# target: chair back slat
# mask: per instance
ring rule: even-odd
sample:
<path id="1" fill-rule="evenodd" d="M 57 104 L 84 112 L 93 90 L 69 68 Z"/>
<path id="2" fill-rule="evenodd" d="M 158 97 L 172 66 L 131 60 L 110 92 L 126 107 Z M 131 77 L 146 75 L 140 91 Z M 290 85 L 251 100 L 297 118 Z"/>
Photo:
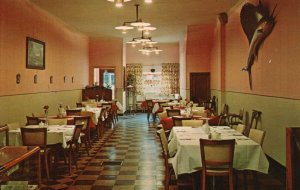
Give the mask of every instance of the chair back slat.
<path id="1" fill-rule="evenodd" d="M 41 120 L 37 117 L 30 116 L 26 116 L 27 121 L 26 125 L 38 125 L 40 121 Z"/>

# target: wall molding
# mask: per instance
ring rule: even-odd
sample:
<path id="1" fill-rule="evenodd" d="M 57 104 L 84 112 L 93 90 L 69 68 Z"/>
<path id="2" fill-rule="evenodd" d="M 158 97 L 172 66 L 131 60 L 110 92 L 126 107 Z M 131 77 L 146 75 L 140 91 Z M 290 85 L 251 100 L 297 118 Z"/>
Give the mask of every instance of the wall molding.
<path id="1" fill-rule="evenodd" d="M 15 96 L 30 95 L 39 94 L 54 93 L 65 92 L 69 91 L 73 91 L 82 90 L 81 88 L 79 89 L 63 90 L 57 90 L 44 92 L 40 92 L 26 93 L 14 94 L 4 95 L 0 95 L 0 98 L 5 97 Z"/>
<path id="2" fill-rule="evenodd" d="M 281 96 L 277 96 L 265 95 L 261 94 L 249 93 L 245 92 L 229 91 L 223 91 L 216 89 L 211 89 L 212 92 L 212 90 L 217 91 L 221 93 L 233 93 L 240 94 L 251 95 L 264 97 L 277 98 L 289 100 L 300 100 L 300 99 L 294 98 L 290 98 Z"/>

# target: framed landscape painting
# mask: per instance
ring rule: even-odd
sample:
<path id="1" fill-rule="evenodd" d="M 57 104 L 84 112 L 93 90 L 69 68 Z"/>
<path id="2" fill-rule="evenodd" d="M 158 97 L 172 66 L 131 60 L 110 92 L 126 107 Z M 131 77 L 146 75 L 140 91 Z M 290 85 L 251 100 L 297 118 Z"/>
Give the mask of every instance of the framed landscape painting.
<path id="1" fill-rule="evenodd" d="M 26 40 L 26 68 L 31 69 L 37 69 L 44 70 L 45 68 L 45 42 L 40 41 L 29 37 L 27 37 Z"/>

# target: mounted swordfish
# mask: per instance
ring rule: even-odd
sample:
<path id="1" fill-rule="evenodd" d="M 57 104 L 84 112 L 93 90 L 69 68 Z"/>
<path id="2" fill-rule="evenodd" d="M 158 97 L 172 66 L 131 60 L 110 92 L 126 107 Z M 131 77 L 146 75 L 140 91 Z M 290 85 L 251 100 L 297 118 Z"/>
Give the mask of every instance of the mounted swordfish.
<path id="1" fill-rule="evenodd" d="M 268 9 L 264 8 L 261 2 L 259 0 L 259 4 L 256 8 L 254 5 L 248 3 L 244 5 L 244 6 L 241 11 L 241 18 L 242 26 L 248 38 L 250 45 L 248 55 L 247 65 L 241 70 L 243 71 L 247 71 L 249 76 L 249 82 L 250 88 L 252 91 L 252 77 L 251 68 L 258 56 L 258 52 L 260 47 L 266 38 L 272 31 L 276 23 L 274 15 L 274 12 L 276 8 L 276 5 L 275 7 L 271 15 L 270 15 Z M 245 25 L 250 24 L 247 26 Z"/>

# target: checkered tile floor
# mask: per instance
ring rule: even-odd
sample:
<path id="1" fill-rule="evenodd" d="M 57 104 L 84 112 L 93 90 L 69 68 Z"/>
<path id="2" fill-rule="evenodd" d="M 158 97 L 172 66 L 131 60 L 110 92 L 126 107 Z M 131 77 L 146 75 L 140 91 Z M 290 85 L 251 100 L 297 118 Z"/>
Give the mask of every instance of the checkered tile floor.
<path id="1" fill-rule="evenodd" d="M 85 152 L 84 148 L 82 148 L 80 157 L 78 163 L 80 168 L 69 177 L 67 168 L 63 161 L 61 161 L 53 174 L 53 179 L 48 180 L 44 179 L 42 190 L 62 190 L 66 189 L 75 190 L 164 190 L 164 174 L 165 170 L 159 140 L 156 134 L 156 130 L 155 125 L 152 121 L 148 122 L 144 113 L 140 113 L 132 116 L 121 116 L 115 129 L 108 129 L 105 133 L 104 137 L 99 140 L 94 140 L 89 157 Z M 285 189 L 283 184 L 278 180 L 268 175 L 263 175 L 259 174 L 259 179 L 260 189 L 277 190 L 281 190 Z M 216 180 L 216 189 L 226 190 L 227 186 L 227 182 L 219 179 Z M 169 190 L 186 189 L 193 189 L 187 186 L 177 187 L 175 178 L 171 183 Z M 248 190 L 256 190 L 253 184 L 251 177 L 248 177 Z M 238 189 L 244 189 L 242 182 L 242 175 L 238 175 Z M 199 174 L 195 176 L 195 180 L 198 184 L 201 178 Z"/>

